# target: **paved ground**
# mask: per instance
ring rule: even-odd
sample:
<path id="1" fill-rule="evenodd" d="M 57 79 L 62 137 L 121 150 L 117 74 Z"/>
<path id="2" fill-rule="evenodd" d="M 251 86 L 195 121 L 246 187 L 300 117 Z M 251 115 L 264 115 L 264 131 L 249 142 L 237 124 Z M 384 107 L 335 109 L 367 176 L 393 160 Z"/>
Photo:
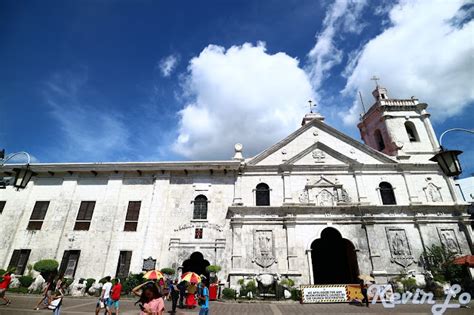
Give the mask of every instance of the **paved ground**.
<path id="1" fill-rule="evenodd" d="M 285 302 L 267 303 L 241 303 L 219 302 L 211 302 L 210 314 L 215 315 L 242 315 L 249 314 L 264 315 L 303 314 L 301 315 L 326 314 L 330 313 L 337 314 L 363 314 L 367 313 L 374 314 L 389 313 L 418 314 L 431 314 L 431 305 L 401 305 L 397 306 L 393 309 L 384 309 L 381 304 L 373 305 L 369 308 L 354 306 L 346 304 L 324 304 L 302 305 L 298 303 Z M 39 296 L 23 295 L 8 295 L 12 298 L 13 302 L 10 306 L 0 306 L 0 315 L 9 314 L 17 315 L 24 314 L 50 314 L 53 312 L 46 310 L 38 311 L 34 311 L 33 308 Z M 61 314 L 64 315 L 94 314 L 96 298 L 79 298 L 65 297 Z M 121 303 L 121 310 L 120 314 L 127 315 L 135 315 L 139 314 L 138 308 L 133 305 L 135 300 L 129 299 L 123 299 Z M 471 315 L 474 313 L 473 309 L 467 309 L 463 308 L 454 310 L 448 309 L 445 314 L 467 314 Z M 178 310 L 177 314 L 186 315 L 198 314 L 198 309 L 194 310 Z M 168 312 L 171 308 L 170 302 L 166 302 L 166 309 Z"/>

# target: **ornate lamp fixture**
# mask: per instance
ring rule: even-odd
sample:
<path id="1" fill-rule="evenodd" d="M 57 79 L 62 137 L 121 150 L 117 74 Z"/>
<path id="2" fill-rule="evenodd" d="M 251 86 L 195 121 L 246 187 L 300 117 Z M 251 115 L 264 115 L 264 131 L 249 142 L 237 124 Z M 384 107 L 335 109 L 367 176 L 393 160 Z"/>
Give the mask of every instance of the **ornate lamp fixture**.
<path id="1" fill-rule="evenodd" d="M 5 157 L 5 149 L 0 150 L 0 169 L 3 168 L 4 164 L 9 160 L 18 155 L 22 155 L 26 156 L 27 160 L 27 164 L 17 168 L 13 169 L 14 174 L 13 185 L 17 190 L 26 188 L 27 185 L 31 178 L 37 174 L 31 170 L 29 166 L 31 160 L 30 155 L 26 152 L 19 152 L 10 154 Z M 5 188 L 7 184 L 5 181 L 0 181 L 0 188 Z"/>
<path id="2" fill-rule="evenodd" d="M 440 139 L 440 151 L 434 156 L 430 160 L 438 163 L 443 172 L 448 176 L 457 176 L 462 173 L 462 169 L 458 157 L 463 152 L 458 150 L 447 150 L 443 148 L 442 143 L 443 136 L 447 133 L 453 131 L 461 131 L 470 133 L 474 134 L 474 130 L 465 129 L 461 128 L 453 128 L 445 131 L 441 134 Z"/>

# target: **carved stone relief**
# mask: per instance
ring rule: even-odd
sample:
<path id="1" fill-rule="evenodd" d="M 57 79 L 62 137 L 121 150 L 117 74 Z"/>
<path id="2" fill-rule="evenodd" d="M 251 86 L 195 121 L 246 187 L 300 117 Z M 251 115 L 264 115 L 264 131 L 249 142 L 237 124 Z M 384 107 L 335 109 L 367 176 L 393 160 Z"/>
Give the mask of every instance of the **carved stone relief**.
<path id="1" fill-rule="evenodd" d="M 454 229 L 448 229 L 438 228 L 438 232 L 442 245 L 448 250 L 454 253 L 460 253 L 460 249 Z"/>
<path id="2" fill-rule="evenodd" d="M 437 186 L 428 180 L 428 182 L 427 186 L 422 189 L 424 190 L 427 202 L 443 202 L 442 197 L 440 191 L 441 189 L 442 188 Z"/>
<path id="3" fill-rule="evenodd" d="M 301 203 L 310 204 L 314 204 L 318 206 L 334 206 L 341 203 L 350 203 L 351 199 L 346 189 L 344 189 L 342 184 L 339 184 L 338 180 L 331 181 L 323 176 L 320 177 L 320 178 L 314 181 L 308 179 L 304 189 L 300 192 L 298 198 Z"/>
<path id="4" fill-rule="evenodd" d="M 312 156 L 316 164 L 317 163 L 324 163 L 325 161 L 326 156 L 324 152 L 319 149 L 315 149 L 312 153 Z"/>
<path id="5" fill-rule="evenodd" d="M 414 262 L 414 258 L 411 252 L 410 246 L 404 229 L 396 228 L 386 228 L 386 233 L 390 251 L 392 257 L 391 261 L 405 268 L 412 264 Z"/>
<path id="6" fill-rule="evenodd" d="M 317 202 L 315 203 L 319 206 L 334 206 L 335 202 L 335 199 L 333 195 L 328 190 L 324 189 L 320 191 L 320 192 L 316 197 Z"/>
<path id="7" fill-rule="evenodd" d="M 273 232 L 270 230 L 257 230 L 254 235 L 254 259 L 251 261 L 264 268 L 269 268 L 272 264 L 277 262 L 274 252 L 274 243 Z"/>

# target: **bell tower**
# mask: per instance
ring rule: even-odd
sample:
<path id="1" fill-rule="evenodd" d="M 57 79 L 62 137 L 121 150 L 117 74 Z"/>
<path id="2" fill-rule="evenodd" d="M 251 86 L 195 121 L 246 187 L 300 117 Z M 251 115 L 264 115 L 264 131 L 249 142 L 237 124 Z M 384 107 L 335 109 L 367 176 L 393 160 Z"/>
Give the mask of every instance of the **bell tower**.
<path id="1" fill-rule="evenodd" d="M 417 98 L 412 97 L 409 99 L 400 99 L 390 98 L 386 88 L 379 86 L 377 77 L 371 78 L 376 82 L 376 86 L 372 93 L 375 100 L 374 104 L 362 115 L 358 126 L 364 143 L 377 150 L 391 156 L 394 156 L 401 160 L 410 160 L 410 162 L 423 162 L 428 160 L 439 150 L 439 146 L 436 136 L 429 118 L 430 114 L 426 111 L 427 103 L 420 103 Z"/>

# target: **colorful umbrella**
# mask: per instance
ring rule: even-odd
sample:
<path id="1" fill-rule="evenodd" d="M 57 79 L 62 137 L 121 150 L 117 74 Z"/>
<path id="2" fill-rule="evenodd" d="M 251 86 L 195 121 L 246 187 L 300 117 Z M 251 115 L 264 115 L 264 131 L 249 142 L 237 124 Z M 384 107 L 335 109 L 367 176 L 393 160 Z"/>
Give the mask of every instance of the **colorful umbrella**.
<path id="1" fill-rule="evenodd" d="M 150 280 L 158 280 L 164 278 L 163 274 L 158 270 L 153 270 L 146 272 L 143 276 L 143 278 Z"/>
<path id="2" fill-rule="evenodd" d="M 186 272 L 181 276 L 181 280 L 183 280 L 192 283 L 200 283 L 201 281 L 201 277 L 197 274 L 193 272 Z"/>
<path id="3" fill-rule="evenodd" d="M 453 264 L 460 265 L 465 265 L 470 267 L 474 267 L 474 255 L 468 255 L 460 257 L 454 259 Z"/>

